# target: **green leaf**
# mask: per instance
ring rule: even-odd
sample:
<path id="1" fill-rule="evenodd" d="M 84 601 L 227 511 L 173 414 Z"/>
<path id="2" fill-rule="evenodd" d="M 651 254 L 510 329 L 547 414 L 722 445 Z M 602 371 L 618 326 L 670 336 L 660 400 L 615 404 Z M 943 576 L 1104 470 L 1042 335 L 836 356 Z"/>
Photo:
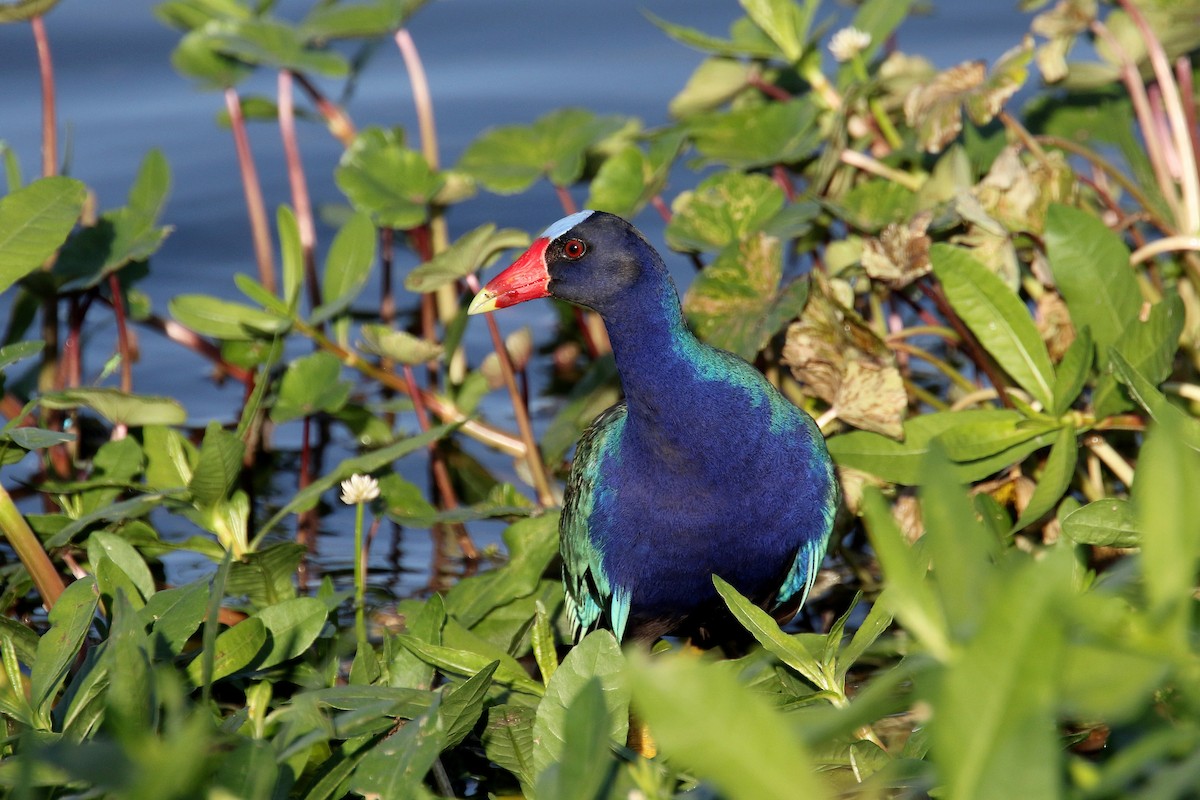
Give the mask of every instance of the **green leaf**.
<path id="1" fill-rule="evenodd" d="M 682 191 L 672 204 L 673 215 L 665 233 L 669 246 L 674 250 L 699 252 L 718 251 L 747 238 L 751 234 L 764 228 L 784 207 L 785 199 L 782 189 L 764 175 L 723 172 L 704 179 L 694 191 Z"/>
<path id="2" fill-rule="evenodd" d="M 0 347 L 0 371 L 15 363 L 38 354 L 44 349 L 45 343 L 40 340 L 15 342 Z"/>
<path id="3" fill-rule="evenodd" d="M 449 247 L 429 261 L 414 268 L 405 279 L 405 287 L 410 291 L 421 293 L 434 291 L 480 269 L 494 260 L 495 256 L 504 250 L 527 247 L 530 241 L 528 235 L 517 229 L 497 229 L 493 223 L 486 223 L 463 235 Z"/>
<path id="4" fill-rule="evenodd" d="M 312 8 L 300 23 L 300 32 L 305 39 L 323 41 L 331 39 L 352 38 L 369 38 L 391 34 L 403 26 L 411 15 L 424 4 L 424 0 L 376 0 L 375 2 L 351 4 L 321 5 Z"/>
<path id="5" fill-rule="evenodd" d="M 225 630 L 217 636 L 212 653 L 213 665 L 211 681 L 215 682 L 238 672 L 254 664 L 268 647 L 268 632 L 262 621 L 254 617 L 250 617 Z M 200 685 L 202 680 L 202 667 L 204 659 L 203 654 L 189 662 L 186 671 L 188 676 L 194 685 Z"/>
<path id="6" fill-rule="evenodd" d="M 182 586 L 158 591 L 152 595 L 138 614 L 144 625 L 151 626 L 151 636 L 155 646 L 156 658 L 167 658 L 179 655 L 189 639 L 196 631 L 203 620 L 208 600 L 208 581 L 200 580 Z"/>
<path id="7" fill-rule="evenodd" d="M 205 435 L 199 450 L 197 463 L 188 484 L 188 488 L 197 503 L 203 506 L 212 506 L 225 499 L 233 488 L 241 471 L 245 445 L 239 438 L 223 429 L 218 421 L 211 421 L 205 431 Z"/>
<path id="8" fill-rule="evenodd" d="M 812 100 L 805 98 L 756 107 L 695 115 L 687 121 L 687 129 L 700 156 L 700 164 L 720 164 L 731 169 L 746 170 L 778 164 L 795 163 L 811 156 L 822 140 L 817 124 L 818 112 Z"/>
<path id="9" fill-rule="evenodd" d="M 673 763 L 714 784 L 732 800 L 762 800 L 766 798 L 823 798 L 829 796 L 792 724 L 768 704 L 762 696 L 738 684 L 729 671 L 690 657 L 653 658 L 635 652 L 630 659 L 629 678 L 636 712 L 645 719 L 663 755 Z"/>
<path id="10" fill-rule="evenodd" d="M 501 704 L 489 707 L 487 726 L 482 736 L 486 754 L 489 759 L 518 778 L 523 787 L 530 787 L 534 779 L 532 750 L 533 746 L 532 731 L 535 710 L 528 706 L 516 704 Z M 533 796 L 528 790 L 525 796 Z"/>
<path id="11" fill-rule="evenodd" d="M 891 513 L 890 507 L 875 487 L 866 487 L 863 498 L 863 517 L 872 546 L 876 553 L 888 582 L 884 592 L 877 601 L 898 618 L 905 627 L 939 660 L 946 660 L 950 652 L 950 639 L 945 608 L 941 604 L 933 586 L 926 580 L 927 558 L 920 555 L 909 545 Z"/>
<path id="12" fill-rule="evenodd" d="M 718 575 L 713 575 L 714 585 L 732 614 L 741 624 L 764 648 L 801 675 L 820 690 L 830 687 L 821 664 L 801 641 L 784 633 L 771 615 L 752 603 Z"/>
<path id="13" fill-rule="evenodd" d="M 215 20 L 207 24 L 203 30 L 212 47 L 222 53 L 248 63 L 296 72 L 315 73 L 331 77 L 342 77 L 348 73 L 348 63 L 338 52 L 313 49 L 302 37 L 299 29 L 282 22 L 262 18 Z"/>
<path id="14" fill-rule="evenodd" d="M 1064 354 L 1057 368 L 1053 390 L 1054 403 L 1049 410 L 1051 416 L 1060 417 L 1067 412 L 1079 396 L 1086 382 L 1093 360 L 1094 349 L 1089 328 L 1084 328 L 1077 331 L 1076 337 Z"/>
<path id="15" fill-rule="evenodd" d="M 203 28 L 185 34 L 171 54 L 171 65 L 181 74 L 199 82 L 203 89 L 220 90 L 236 86 L 255 72 L 251 65 L 222 53 L 220 41 L 212 38 Z"/>
<path id="16" fill-rule="evenodd" d="M 566 800 L 591 800 L 601 795 L 613 767 L 610 737 L 606 734 L 612 721 L 606 705 L 605 691 L 599 679 L 593 677 L 586 681 L 570 702 L 563 729 L 562 758 L 549 764 L 540 774 L 537 781 L 537 796 Z"/>
<path id="17" fill-rule="evenodd" d="M 890 224 L 905 225 L 919 209 L 919 196 L 909 188 L 895 182 L 881 179 L 860 181 L 835 202 L 825 201 L 824 206 L 837 216 L 860 231 L 878 233 Z"/>
<path id="18" fill-rule="evenodd" d="M 873 432 L 855 431 L 828 439 L 829 450 L 839 465 L 862 470 L 890 482 L 916 486 L 921 480 L 920 467 L 932 440 L 958 428 L 965 430 L 994 428 L 1015 431 L 1026 417 L 1016 410 L 968 410 L 953 412 L 933 412 L 910 418 L 904 425 L 904 439 L 900 442 Z M 958 463 L 955 469 L 956 478 L 964 483 L 978 480 L 1024 458 L 1034 451 L 1051 443 L 1057 432 L 1052 428 L 992 455 Z M 970 455 L 971 451 L 969 445 L 964 447 L 963 455 Z"/>
<path id="19" fill-rule="evenodd" d="M 1052 606 L 1055 588 L 1062 584 L 1061 568 L 1069 565 L 1064 558 L 1050 559 L 1048 564 L 1028 562 L 999 586 L 1000 592 L 993 597 L 974 637 L 968 641 L 954 666 L 940 680 L 933 699 L 937 722 L 930 725 L 934 758 L 939 765 L 947 797 L 970 798 L 1052 797 L 1060 794 L 1061 759 L 1058 753 L 1053 701 L 1058 659 L 1063 636 Z"/>
<path id="20" fill-rule="evenodd" d="M 315 325 L 344 313 L 364 288 L 376 256 L 376 229 L 367 215 L 359 213 L 351 216 L 339 230 L 326 257 L 323 284 L 323 304 L 312 311 L 309 322 Z"/>
<path id="21" fill-rule="evenodd" d="M 49 613 L 49 628 L 38 641 L 36 658 L 31 666 L 30 683 L 30 704 L 43 723 L 48 726 L 50 707 L 75 661 L 94 616 L 98 601 L 95 579 L 83 578 L 68 585 Z"/>
<path id="22" fill-rule="evenodd" d="M 483 711 L 485 698 L 492 684 L 492 677 L 499 666 L 500 661 L 494 661 L 487 667 L 464 682 L 449 690 L 440 705 L 441 723 L 446 733 L 446 749 L 456 747 L 474 728 Z"/>
<path id="23" fill-rule="evenodd" d="M 1052 204 L 1047 211 L 1045 233 L 1046 252 L 1055 282 L 1067 305 L 1076 329 L 1088 328 L 1101 354 L 1115 344 L 1129 324 L 1137 317 L 1141 304 L 1141 294 L 1129 262 L 1129 251 L 1120 237 L 1112 231 L 1095 215 L 1060 204 Z"/>
<path id="24" fill-rule="evenodd" d="M 809 25 L 816 6 L 815 2 L 807 2 L 803 8 L 793 0 L 738 0 L 748 17 L 773 41 L 788 62 L 796 63 L 804 53 Z"/>
<path id="25" fill-rule="evenodd" d="M 1074 476 L 1078 452 L 1076 440 L 1076 432 L 1073 426 L 1067 425 L 1060 429 L 1037 485 L 1026 507 L 1012 527 L 1010 532 L 1016 532 L 1030 525 L 1056 506 L 1068 489 Z"/>
<path id="26" fill-rule="evenodd" d="M 132 582 L 136 587 L 141 598 L 150 598 L 155 592 L 154 578 L 145 561 L 135 548 L 124 539 L 116 534 L 105 531 L 94 531 L 88 539 L 88 560 L 94 564 L 98 562 L 102 554 L 113 561 Z"/>
<path id="27" fill-rule="evenodd" d="M 444 348 L 439 344 L 421 338 L 404 331 L 380 324 L 364 324 L 359 331 L 363 337 L 362 349 L 401 364 L 410 365 L 422 364 L 440 358 Z"/>
<path id="28" fill-rule="evenodd" d="M 1018 416 L 1001 419 L 987 419 L 953 427 L 937 437 L 951 459 L 958 462 L 965 462 L 985 458 L 1006 451 L 1015 446 L 1058 429 L 1059 425 L 1055 422 L 1042 419 L 1029 419 Z"/>
<path id="29" fill-rule="evenodd" d="M 449 674 L 465 677 L 470 677 L 489 667 L 494 659 L 474 652 L 435 645 L 424 642 L 410 635 L 399 635 L 396 640 L 424 661 Z M 497 668 L 494 677 L 496 682 L 509 686 L 515 691 L 540 697 L 545 691 L 540 683 L 534 681 L 526 674 L 501 662 Z"/>
<path id="30" fill-rule="evenodd" d="M 649 202 L 665 189 L 669 174 L 683 144 L 684 136 L 683 131 L 670 131 L 652 138 L 648 153 L 631 143 L 604 160 L 589 185 L 589 195 L 585 207 L 608 211 L 622 217 L 632 218 Z"/>
<path id="31" fill-rule="evenodd" d="M 734 25 L 732 38 L 727 40 L 712 36 L 696 29 L 668 22 L 647 11 L 643 11 L 646 17 L 673 39 L 695 49 L 720 55 L 739 58 L 745 56 L 762 59 L 769 59 L 779 56 L 778 47 L 756 25 L 742 26 Z M 747 31 L 747 27 L 752 28 L 752 33 Z"/>
<path id="32" fill-rule="evenodd" d="M 809 283 L 799 279 L 780 289 L 783 270 L 781 242 L 776 238 L 758 234 L 723 250 L 716 260 L 702 271 L 693 282 L 685 298 L 684 308 L 698 336 L 712 345 L 735 353 L 751 361 L 786 321 L 798 317 L 808 297 Z"/>
<path id="33" fill-rule="evenodd" d="M 941 283 L 952 306 L 987 351 L 1008 374 L 1047 409 L 1053 404 L 1054 373 L 1047 350 L 1025 305 L 1005 284 L 1001 279 L 960 248 L 939 242 L 930 248 L 930 259 L 934 273 Z"/>
<path id="34" fill-rule="evenodd" d="M 316 598 L 303 596 L 288 599 L 262 608 L 253 617 L 262 623 L 267 633 L 267 648 L 260 658 L 251 665 L 257 670 L 265 669 L 302 655 L 313 645 L 325 624 L 329 611 L 325 604 Z"/>
<path id="35" fill-rule="evenodd" d="M 185 294 L 172 298 L 168 305 L 172 316 L 186 327 L 200 334 L 224 340 L 241 341 L 270 336 L 286 332 L 291 326 L 291 320 L 258 308 L 205 295 Z"/>
<path id="36" fill-rule="evenodd" d="M 292 361 L 288 366 L 280 382 L 278 397 L 269 415 L 272 422 L 280 423 L 323 412 L 335 413 L 344 406 L 349 397 L 352 386 L 349 382 L 341 379 L 342 365 L 338 358 L 324 351 L 319 351 Z"/>
<path id="37" fill-rule="evenodd" d="M 1142 537 L 1134 505 L 1130 501 L 1120 498 L 1105 498 L 1080 507 L 1065 516 L 1062 521 L 1063 534 L 1076 543 L 1100 546 L 1121 547 L 1137 547 Z"/>
<path id="38" fill-rule="evenodd" d="M 28 274 L 41 267 L 63 243 L 81 214 L 86 195 L 86 186 L 78 180 L 62 177 L 51 177 L 38 180 L 0 199 L 0 294 Z"/>
<path id="39" fill-rule="evenodd" d="M 1180 429 L 1168 417 L 1151 428 L 1138 459 L 1132 494 L 1141 531 L 1141 571 L 1151 624 L 1163 625 L 1181 653 L 1191 646 L 1191 622 L 1195 604 L 1196 567 L 1200 554 L 1200 494 L 1195 490 L 1200 484 L 1200 453 L 1184 444 Z"/>
<path id="40" fill-rule="evenodd" d="M 1124 384 L 1135 401 L 1144 408 L 1151 417 L 1161 424 L 1168 424 L 1189 447 L 1200 450 L 1200 421 L 1186 414 L 1173 404 L 1148 380 L 1130 365 L 1118 351 L 1111 351 L 1110 360 L 1116 378 Z"/>
<path id="41" fill-rule="evenodd" d="M 1183 305 L 1178 295 L 1171 293 L 1151 307 L 1144 321 L 1140 315 L 1129 323 L 1114 346 L 1114 350 L 1120 353 L 1133 369 L 1156 385 L 1169 376 L 1173 367 L 1185 316 Z M 1103 417 L 1129 409 L 1130 403 L 1117 392 L 1117 380 L 1105 373 L 1098 383 L 1093 398 L 1096 417 Z"/>
<path id="42" fill-rule="evenodd" d="M 170 398 L 128 394 L 115 389 L 98 388 L 94 389 L 81 388 L 64 390 L 43 395 L 40 400 L 43 407 L 62 410 L 84 407 L 91 409 L 113 424 L 122 424 L 132 427 L 152 425 L 180 425 L 187 421 L 187 413 L 178 402 Z"/>
<path id="43" fill-rule="evenodd" d="M 385 738 L 369 750 L 359 763 L 349 784 L 352 791 L 365 797 L 390 798 L 416 798 L 423 787 L 424 778 L 445 745 L 446 737 L 439 708 L 441 697 L 437 695 L 429 711 L 405 725 L 396 734 Z"/>
<path id="44" fill-rule="evenodd" d="M 336 184 L 345 193 L 356 210 L 369 215 L 380 227 L 411 229 L 428 221 L 430 204 L 445 183 L 445 178 L 432 170 L 422 154 L 405 146 L 402 131 L 390 131 L 371 126 L 361 132 L 344 152 L 334 174 Z"/>
<path id="45" fill-rule="evenodd" d="M 529 126 L 507 126 L 490 129 L 469 145 L 457 166 L 491 191 L 501 194 L 515 194 L 524 191 L 544 176 L 557 186 L 569 186 L 582 176 L 585 156 L 589 149 L 626 126 L 627 119 L 617 116 L 599 116 L 585 109 L 560 109 L 543 116 Z"/>
<path id="46" fill-rule="evenodd" d="M 299 225 L 293 210 L 288 205 L 282 205 L 277 209 L 276 220 L 280 250 L 283 298 L 290 308 L 295 308 L 304 282 L 304 267 L 303 246 L 300 238 Z"/>
<path id="47" fill-rule="evenodd" d="M 16 427 L 0 433 L 0 441 L 8 440 L 27 450 L 36 450 L 51 447 L 61 443 L 75 441 L 77 437 L 72 433 L 37 428 L 21 427 Z"/>
<path id="48" fill-rule="evenodd" d="M 0 4 L 0 24 L 25 21 L 44 15 L 58 4 L 58 0 L 16 0 L 16 2 Z"/>
<path id="49" fill-rule="evenodd" d="M 563 758 L 570 710 L 575 700 L 591 681 L 598 681 L 603 689 L 604 705 L 607 711 L 605 739 L 624 745 L 629 722 L 629 690 L 624 678 L 625 660 L 615 639 L 609 631 L 598 630 L 590 633 L 575 647 L 571 649 L 546 686 L 544 696 L 539 704 L 532 732 L 534 742 L 533 759 L 535 774 L 541 775 L 546 769 Z"/>
<path id="50" fill-rule="evenodd" d="M 738 59 L 726 57 L 710 57 L 703 61 L 690 76 L 684 88 L 671 99 L 668 109 L 673 118 L 683 119 L 698 113 L 712 110 L 730 101 L 747 86 L 754 75 L 754 67 Z"/>

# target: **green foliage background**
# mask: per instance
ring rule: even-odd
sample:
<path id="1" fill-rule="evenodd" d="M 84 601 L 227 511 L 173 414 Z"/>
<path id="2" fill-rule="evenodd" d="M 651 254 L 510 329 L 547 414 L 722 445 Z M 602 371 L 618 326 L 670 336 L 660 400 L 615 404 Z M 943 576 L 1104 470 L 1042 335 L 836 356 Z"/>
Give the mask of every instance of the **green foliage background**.
<path id="1" fill-rule="evenodd" d="M 694 76 L 669 104 L 674 123 L 651 130 L 635 119 L 564 108 L 524 125 L 483 130 L 454 166 L 441 165 L 430 107 L 419 103 L 420 131 L 356 129 L 348 112 L 313 88 L 308 76 L 353 79 L 362 63 L 343 54 L 388 39 L 415 58 L 405 24 L 420 1 L 319 2 L 296 24 L 276 18 L 270 2 L 171 0 L 154 12 L 181 35 L 173 66 L 203 89 L 222 90 L 235 141 L 251 116 L 294 138 L 294 99 L 242 97 L 238 87 L 257 70 L 280 74 L 346 150 L 333 176 L 311 176 L 287 153 L 294 203 L 267 215 L 242 164 L 260 271 L 235 279 L 240 301 L 198 293 L 174 298 L 164 321 L 139 289 L 165 236 L 170 166 L 150 151 L 123 206 L 97 213 L 83 182 L 52 173 L 25 183 L 13 151 L 3 148 L 8 191 L 0 200 L 0 290 L 14 294 L 1 348 L 0 525 L 11 548 L 0 599 L 0 787 L 8 797 L 442 797 L 639 798 L 702 797 L 1189 798 L 1200 784 L 1200 632 L 1196 594 L 1200 541 L 1200 359 L 1200 175 L 1194 68 L 1200 37 L 1197 2 L 1032 2 L 1031 34 L 997 59 L 942 70 L 886 44 L 912 4 L 867 0 L 854 11 L 855 35 L 827 36 L 818 2 L 740 0 L 743 15 L 724 38 L 658 19 L 664 34 L 702 53 Z M 602 332 L 588 314 L 565 308 L 553 343 L 558 414 L 538 443 L 517 380 L 533 356 L 528 332 L 504 339 L 488 318 L 497 352 L 473 364 L 460 348 L 477 272 L 529 240 L 526 232 L 492 226 L 453 232 L 445 211 L 480 193 L 519 194 L 547 180 L 564 204 L 667 216 L 666 243 L 697 264 L 684 306 L 698 334 L 751 360 L 824 427 L 848 504 L 808 613 L 787 631 L 717 577 L 713 580 L 757 645 L 735 659 L 673 645 L 623 652 L 606 631 L 570 643 L 557 576 L 556 491 L 573 440 L 618 391 Z M 381 487 L 370 516 L 434 530 L 442 559 L 468 568 L 443 591 L 403 600 L 366 628 L 362 598 L 329 582 L 302 592 L 296 579 L 325 497 L 352 474 L 374 474 Z M 179 401 L 134 393 L 126 324 L 162 329 L 247 388 L 235 425 L 191 429 Z M 360 451 L 329 470 L 300 466 L 301 491 L 272 507 L 257 485 L 276 462 L 265 429 L 290 420 L 344 428 Z M 86 313 L 114 313 L 119 334 L 99 388 L 82 383 L 77 344 Z M 333 181 L 348 201 L 323 265 L 316 262 L 304 179 Z M 406 247 L 422 262 L 376 309 L 364 309 L 363 288 Z M 518 460 L 529 487 L 501 483 L 462 454 L 468 437 Z M 182 548 L 213 560 L 212 576 L 177 587 L 163 583 L 162 555 Z M 12 467 L 32 452 L 43 513 L 20 513 Z M 476 554 L 468 526 L 487 517 L 507 520 L 503 553 Z M 505 386 L 520 430 L 508 431 L 478 415 L 481 398 Z M 0 16 L 44 38 L 45 1 L 3 5 Z M 437 491 L 429 498 L 394 471 L 397 459 L 429 460 Z M 196 534 L 184 541 L 162 539 L 163 520 L 185 519 Z M 652 732 L 657 756 L 626 746 L 631 727 Z M 287 340 L 309 342 L 312 354 L 281 362 Z M 1074 43 L 1087 39 L 1095 59 L 1067 62 Z M 1010 98 L 1030 81 L 1040 82 L 1019 109 Z"/>

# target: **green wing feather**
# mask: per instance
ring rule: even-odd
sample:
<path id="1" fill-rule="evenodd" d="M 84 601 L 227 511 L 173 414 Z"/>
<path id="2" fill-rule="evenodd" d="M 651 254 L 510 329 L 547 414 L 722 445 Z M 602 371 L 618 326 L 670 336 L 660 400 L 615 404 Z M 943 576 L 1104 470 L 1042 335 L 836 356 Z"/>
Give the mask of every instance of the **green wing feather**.
<path id="1" fill-rule="evenodd" d="M 601 464 L 606 454 L 617 442 L 626 417 L 626 405 L 618 404 L 601 414 L 585 432 L 578 445 L 564 495 L 564 504 L 560 524 L 560 547 L 563 559 L 563 580 L 568 612 L 577 637 L 598 625 L 606 610 L 618 641 L 622 637 L 629 610 L 629 597 L 627 592 L 611 586 L 603 568 L 601 552 L 589 535 L 589 522 L 601 473 Z"/>

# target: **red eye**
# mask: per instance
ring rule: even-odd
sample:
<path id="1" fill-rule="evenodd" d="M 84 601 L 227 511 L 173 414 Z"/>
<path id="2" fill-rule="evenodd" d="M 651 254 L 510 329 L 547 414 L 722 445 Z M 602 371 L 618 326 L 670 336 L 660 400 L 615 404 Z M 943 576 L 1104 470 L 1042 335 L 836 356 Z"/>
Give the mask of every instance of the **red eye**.
<path id="1" fill-rule="evenodd" d="M 586 252 L 587 248 L 584 242 L 578 239 L 572 239 L 563 244 L 563 253 L 565 257 L 572 260 L 576 260 L 582 257 Z"/>

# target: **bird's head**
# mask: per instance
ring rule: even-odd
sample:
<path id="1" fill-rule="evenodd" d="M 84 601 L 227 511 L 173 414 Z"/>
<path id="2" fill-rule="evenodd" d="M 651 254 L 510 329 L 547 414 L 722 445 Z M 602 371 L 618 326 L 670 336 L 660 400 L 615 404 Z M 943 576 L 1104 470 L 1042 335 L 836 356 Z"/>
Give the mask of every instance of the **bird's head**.
<path id="1" fill-rule="evenodd" d="M 604 212 L 587 210 L 568 216 L 548 227 L 514 263 L 491 280 L 476 296 L 469 307 L 469 313 L 474 314 L 506 307 L 537 298 L 554 297 L 603 312 L 621 299 L 621 295 L 651 273 L 665 277 L 665 268 L 660 257 L 633 226 L 620 217 Z"/>

